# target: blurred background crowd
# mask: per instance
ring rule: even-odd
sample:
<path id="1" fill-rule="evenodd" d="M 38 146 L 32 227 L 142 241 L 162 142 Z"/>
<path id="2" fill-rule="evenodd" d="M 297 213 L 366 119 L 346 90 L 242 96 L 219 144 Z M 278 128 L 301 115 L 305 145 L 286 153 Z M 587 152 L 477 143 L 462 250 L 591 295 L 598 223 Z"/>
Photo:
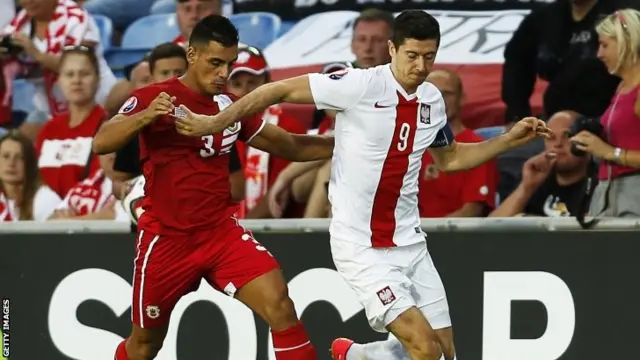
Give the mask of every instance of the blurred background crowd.
<path id="1" fill-rule="evenodd" d="M 354 5 L 350 12 L 322 8 L 293 15 L 288 8 L 279 13 L 277 3 L 263 9 L 223 0 L 5 0 L 0 3 L 0 203 L 0 221 L 75 219 L 107 219 L 130 222 L 120 200 L 129 192 L 131 180 L 141 175 L 136 140 L 114 155 L 98 156 L 91 152 L 91 141 L 99 126 L 118 111 L 133 90 L 183 74 L 187 66 L 185 50 L 191 30 L 200 18 L 213 14 L 228 15 L 240 31 L 242 43 L 236 64 L 228 73 L 228 92 L 241 97 L 267 82 L 312 71 L 331 72 L 353 67 L 369 68 L 390 62 L 387 42 L 396 9 L 384 6 L 362 9 Z M 446 11 L 436 7 L 434 13 L 441 22 L 443 37 L 437 68 L 426 79 L 442 91 L 449 123 L 459 142 L 476 142 L 497 136 L 522 117 L 534 115 L 546 120 L 556 137 L 525 145 L 473 170 L 447 174 L 437 171 L 429 154 L 424 155 L 418 195 L 421 217 L 601 216 L 640 217 L 640 65 L 640 13 L 627 3 L 598 0 L 565 0 L 534 2 L 525 10 L 520 2 L 500 1 L 490 14 L 475 4 L 461 0 L 459 12 L 455 0 Z M 232 192 L 242 218 L 324 218 L 332 216 L 326 194 L 331 162 L 291 163 L 240 143 L 233 149 L 229 172 Z M 335 113 L 285 104 L 267 109 L 262 118 L 293 133 L 331 134 Z M 577 134 L 583 144 L 578 148 L 568 140 Z"/>

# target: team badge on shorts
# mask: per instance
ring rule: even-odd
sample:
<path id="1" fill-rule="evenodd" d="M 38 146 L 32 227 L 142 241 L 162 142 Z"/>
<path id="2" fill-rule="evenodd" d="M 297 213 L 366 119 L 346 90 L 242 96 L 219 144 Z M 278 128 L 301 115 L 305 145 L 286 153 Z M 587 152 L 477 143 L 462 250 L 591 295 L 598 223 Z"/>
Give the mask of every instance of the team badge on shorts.
<path id="1" fill-rule="evenodd" d="M 130 112 L 135 109 L 138 103 L 137 97 L 133 96 L 132 96 L 123 104 L 118 113 L 121 114 L 125 114 Z"/>
<path id="2" fill-rule="evenodd" d="M 146 307 L 146 315 L 151 319 L 157 319 L 160 315 L 160 308 L 157 306 L 150 305 Z"/>
<path id="3" fill-rule="evenodd" d="M 384 306 L 391 304 L 394 300 L 395 302 L 396 298 L 389 286 L 387 286 L 382 289 L 378 291 L 376 293 L 379 299 L 382 303 Z"/>
<path id="4" fill-rule="evenodd" d="M 421 102 L 420 111 L 420 122 L 424 123 L 425 124 L 430 124 L 430 115 L 431 109 L 429 104 L 422 104 Z"/>

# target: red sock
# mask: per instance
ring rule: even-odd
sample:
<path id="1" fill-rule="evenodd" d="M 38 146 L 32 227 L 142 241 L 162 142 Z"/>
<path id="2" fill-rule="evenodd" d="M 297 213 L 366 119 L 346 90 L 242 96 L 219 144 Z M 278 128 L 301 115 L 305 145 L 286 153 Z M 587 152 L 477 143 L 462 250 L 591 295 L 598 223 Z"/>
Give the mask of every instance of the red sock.
<path id="1" fill-rule="evenodd" d="M 298 323 L 298 324 L 282 331 L 276 332 L 272 331 L 272 335 L 275 354 L 277 360 L 317 360 L 317 356 L 314 348 L 310 341 L 302 323 Z"/>
<path id="2" fill-rule="evenodd" d="M 125 339 L 117 347 L 115 355 L 114 360 L 130 360 L 127 354 L 126 349 L 126 343 L 127 339 Z"/>

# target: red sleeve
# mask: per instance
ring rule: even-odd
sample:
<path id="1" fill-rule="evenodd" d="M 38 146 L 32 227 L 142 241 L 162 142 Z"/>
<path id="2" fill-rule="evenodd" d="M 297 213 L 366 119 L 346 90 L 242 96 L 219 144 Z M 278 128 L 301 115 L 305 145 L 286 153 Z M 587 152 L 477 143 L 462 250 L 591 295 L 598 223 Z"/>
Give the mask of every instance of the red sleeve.
<path id="1" fill-rule="evenodd" d="M 248 142 L 254 137 L 263 129 L 265 125 L 265 121 L 262 119 L 261 115 L 255 115 L 250 117 L 245 118 L 240 121 L 241 125 L 240 133 L 239 134 L 239 138 L 241 141 Z"/>
<path id="2" fill-rule="evenodd" d="M 495 161 L 491 161 L 465 172 L 465 177 L 464 186 L 461 192 L 461 202 L 464 204 L 472 202 L 483 203 L 492 208 L 495 208 L 495 196 L 497 184 L 497 167 Z"/>
<path id="3" fill-rule="evenodd" d="M 151 90 L 147 87 L 135 90 L 131 95 L 124 103 L 119 110 L 118 113 L 119 114 L 130 116 L 134 115 L 146 109 L 148 106 L 150 95 Z"/>
<path id="4" fill-rule="evenodd" d="M 285 113 L 283 113 L 280 117 L 278 125 L 285 130 L 291 133 L 296 134 L 306 134 L 307 130 L 301 123 L 298 119 Z"/>

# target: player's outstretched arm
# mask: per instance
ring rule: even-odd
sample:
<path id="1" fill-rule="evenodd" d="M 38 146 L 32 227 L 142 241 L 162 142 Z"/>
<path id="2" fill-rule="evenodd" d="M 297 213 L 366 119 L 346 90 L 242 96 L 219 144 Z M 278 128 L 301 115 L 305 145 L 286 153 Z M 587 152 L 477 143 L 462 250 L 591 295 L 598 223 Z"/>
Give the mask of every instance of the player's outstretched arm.
<path id="1" fill-rule="evenodd" d="M 292 162 L 305 162 L 324 159 L 328 159 L 332 157 L 334 145 L 334 139 L 332 136 L 312 135 L 300 135 L 290 133 L 275 125 L 267 123 L 261 131 L 249 142 L 251 146 Z"/>
<path id="2" fill-rule="evenodd" d="M 528 117 L 515 124 L 509 132 L 483 142 L 475 143 L 460 143 L 452 141 L 444 146 L 429 148 L 429 152 L 433 156 L 435 163 L 439 170 L 449 172 L 470 169 L 480 165 L 511 149 L 522 145 L 530 141 L 539 136 L 544 137 L 548 137 L 552 134 L 543 121 L 536 118 L 532 118 Z"/>
<path id="3" fill-rule="evenodd" d="M 173 109 L 173 102 L 176 98 L 162 92 L 155 98 L 147 108 L 129 116 L 124 114 L 118 114 L 102 125 L 94 138 L 92 146 L 94 152 L 101 155 L 112 153 L 120 149 L 130 142 L 139 131 L 152 122 L 159 116 L 169 114 Z"/>
<path id="4" fill-rule="evenodd" d="M 189 109 L 181 105 L 181 109 L 188 115 L 183 118 L 177 119 L 176 124 L 176 128 L 179 133 L 189 136 L 199 136 L 219 133 L 239 120 L 261 112 L 271 106 L 282 102 L 286 102 L 302 104 L 314 104 L 314 100 L 311 92 L 308 75 L 305 75 L 297 77 L 265 84 L 241 98 L 222 111 L 218 114 L 213 116 L 209 116 L 192 113 Z"/>

